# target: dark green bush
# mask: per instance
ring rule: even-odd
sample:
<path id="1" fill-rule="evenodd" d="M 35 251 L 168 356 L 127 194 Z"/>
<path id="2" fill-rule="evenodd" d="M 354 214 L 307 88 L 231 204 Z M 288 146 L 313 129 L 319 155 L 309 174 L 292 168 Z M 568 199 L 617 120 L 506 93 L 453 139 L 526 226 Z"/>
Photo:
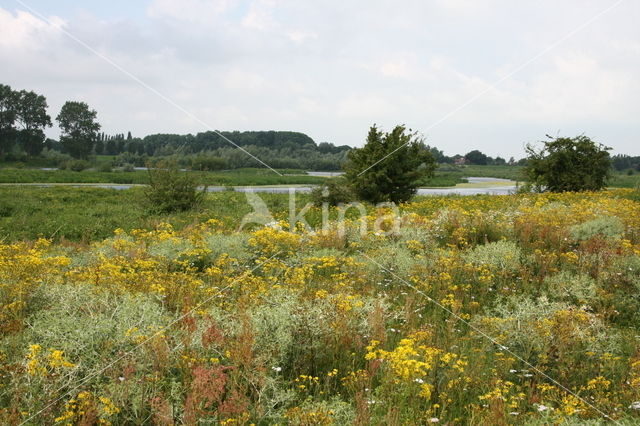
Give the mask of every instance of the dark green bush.
<path id="1" fill-rule="evenodd" d="M 340 177 L 336 178 L 331 178 L 327 179 L 327 182 L 314 188 L 311 192 L 311 200 L 316 206 L 320 206 L 324 203 L 327 203 L 332 206 L 336 206 L 342 203 L 345 204 L 351 202 L 356 198 L 355 196 L 349 187 L 346 179 Z"/>
<path id="2" fill-rule="evenodd" d="M 62 169 L 64 169 L 73 171 L 80 172 L 89 168 L 91 165 L 88 161 L 79 159 L 77 160 L 70 160 L 59 167 Z"/>
<path id="3" fill-rule="evenodd" d="M 102 172 L 112 172 L 112 163 L 110 162 L 106 162 L 99 164 L 96 169 L 97 171 Z"/>
<path id="4" fill-rule="evenodd" d="M 593 141 L 586 136 L 582 135 L 572 138 L 560 137 L 544 142 L 542 149 L 536 150 L 534 146 L 528 145 L 526 150 L 528 155 L 525 172 L 533 188 L 538 191 L 562 192 L 571 191 L 595 191 L 604 189 L 610 176 L 611 162 L 609 151 L 611 149 Z"/>
<path id="5" fill-rule="evenodd" d="M 159 213 L 169 213 L 179 211 L 187 211 L 201 204 L 206 192 L 206 187 L 199 191 L 197 180 L 192 174 L 181 172 L 175 164 L 158 164 L 156 168 L 149 168 L 149 184 L 145 191 L 145 197 L 148 210 Z"/>
<path id="6" fill-rule="evenodd" d="M 377 203 L 390 201 L 396 203 L 408 201 L 416 192 L 422 180 L 428 177 L 432 177 L 436 166 L 434 157 L 418 135 L 402 126 L 396 126 L 390 133 L 381 132 L 375 125 L 370 128 L 367 138 L 367 143 L 361 148 L 355 148 L 349 151 L 348 160 L 344 167 L 345 175 L 349 185 L 361 200 Z"/>
<path id="7" fill-rule="evenodd" d="M 227 168 L 227 162 L 222 158 L 210 155 L 201 154 L 196 156 L 195 156 L 191 162 L 191 169 L 201 171 L 209 171 L 222 170 Z"/>

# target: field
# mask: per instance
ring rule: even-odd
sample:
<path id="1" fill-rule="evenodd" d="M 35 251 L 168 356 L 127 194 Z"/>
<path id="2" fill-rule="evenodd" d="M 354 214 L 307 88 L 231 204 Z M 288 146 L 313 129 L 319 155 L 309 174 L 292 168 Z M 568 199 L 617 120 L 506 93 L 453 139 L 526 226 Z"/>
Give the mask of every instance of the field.
<path id="1" fill-rule="evenodd" d="M 151 217 L 138 205 L 139 191 L 55 188 L 0 188 L 0 321 L 0 424 L 19 424 L 267 424 L 316 425 L 340 424 L 606 424 L 612 420 L 629 425 L 640 423 L 640 196 L 637 191 L 622 189 L 598 193 L 455 197 L 419 197 L 396 212 L 369 207 L 361 220 L 353 209 L 345 222 L 335 221 L 340 212 L 330 209 L 331 221 L 317 233 L 287 224 L 288 200 L 284 195 L 265 194 L 265 201 L 278 223 L 237 231 L 242 216 L 251 210 L 242 193 L 212 193 L 197 212 Z M 322 208 L 311 207 L 306 216 L 312 226 L 321 226 Z"/>
<path id="2" fill-rule="evenodd" d="M 2 168 L 0 172 L 0 183 L 105 183 L 128 184 L 147 184 L 149 180 L 149 172 L 142 170 L 128 172 L 122 171 L 103 172 L 92 170 L 85 170 L 80 172 L 65 170 L 46 170 L 22 168 Z M 220 186 L 235 185 L 239 186 L 248 185 L 313 184 L 321 184 L 326 178 L 305 175 L 302 170 L 279 170 L 280 175 L 268 169 L 256 169 L 248 168 L 228 171 L 212 172 L 199 172 L 189 171 L 204 185 L 213 185 Z"/>

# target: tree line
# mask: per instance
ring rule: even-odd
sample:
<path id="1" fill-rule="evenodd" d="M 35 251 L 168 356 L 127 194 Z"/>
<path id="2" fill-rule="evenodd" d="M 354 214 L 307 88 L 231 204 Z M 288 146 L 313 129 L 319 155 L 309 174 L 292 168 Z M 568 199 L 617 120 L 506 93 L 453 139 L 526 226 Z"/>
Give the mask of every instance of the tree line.
<path id="1" fill-rule="evenodd" d="M 262 167 L 260 163 L 235 147 L 228 140 L 273 167 L 328 170 L 339 170 L 346 159 L 350 146 L 339 146 L 326 142 L 317 144 L 311 137 L 299 132 L 285 131 L 203 132 L 195 134 L 153 134 L 141 138 L 133 137 L 130 132 L 112 135 L 100 131 L 101 127 L 97 120 L 97 112 L 83 102 L 66 101 L 56 118 L 61 134 L 59 140 L 45 138 L 45 129 L 52 126 L 51 116 L 47 112 L 48 106 L 45 96 L 26 90 L 17 91 L 4 84 L 0 86 L 0 160 L 25 160 L 45 154 L 49 158 L 55 158 L 61 161 L 69 157 L 86 160 L 93 155 L 107 155 L 118 156 L 115 162 L 141 166 L 145 165 L 152 159 L 169 157 L 182 166 L 205 170 L 248 167 Z M 55 153 L 65 154 L 58 157 Z"/>

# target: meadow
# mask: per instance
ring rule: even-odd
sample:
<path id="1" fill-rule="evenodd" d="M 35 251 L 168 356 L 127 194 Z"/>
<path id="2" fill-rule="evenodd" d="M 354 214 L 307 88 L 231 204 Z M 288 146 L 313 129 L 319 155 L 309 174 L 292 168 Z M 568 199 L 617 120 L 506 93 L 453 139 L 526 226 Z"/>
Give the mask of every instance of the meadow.
<path id="1" fill-rule="evenodd" d="M 149 184 L 149 172 L 144 170 L 124 171 L 113 171 L 107 172 L 90 169 L 81 171 L 61 170 L 45 170 L 29 168 L 23 168 L 5 167 L 0 170 L 0 183 L 104 183 L 127 184 Z M 279 169 L 280 176 L 270 169 L 247 168 L 226 171 L 212 172 L 189 171 L 202 185 L 219 186 L 227 186 L 301 184 L 310 185 L 323 183 L 326 178 L 306 175 L 303 170 Z"/>
<path id="2" fill-rule="evenodd" d="M 317 233 L 286 223 L 288 200 L 280 194 L 264 194 L 278 222 L 238 232 L 239 219 L 250 210 L 242 193 L 212 193 L 196 212 L 151 217 L 137 207 L 138 191 L 55 188 L 1 188 L 1 200 L 15 200 L 0 216 L 0 424 L 286 424 L 293 425 L 366 424 L 606 424 L 639 424 L 640 413 L 640 194 L 630 189 L 583 193 L 458 197 L 421 197 L 401 206 L 399 214 L 369 206 L 365 218 L 349 215 L 343 227 L 334 220 Z M 310 208 L 307 217 L 312 226 L 319 226 L 322 207 Z M 86 233 L 73 234 L 73 226 L 85 227 Z"/>

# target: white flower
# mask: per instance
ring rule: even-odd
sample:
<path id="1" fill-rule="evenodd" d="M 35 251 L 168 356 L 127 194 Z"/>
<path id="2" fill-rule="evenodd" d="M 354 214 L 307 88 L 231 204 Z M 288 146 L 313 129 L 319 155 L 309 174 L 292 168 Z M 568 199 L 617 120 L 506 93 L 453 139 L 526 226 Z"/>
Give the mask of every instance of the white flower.
<path id="1" fill-rule="evenodd" d="M 537 410 L 541 412 L 544 411 L 549 410 L 549 407 L 548 407 L 544 405 L 540 404 L 539 406 L 538 404 Z"/>
<path id="2" fill-rule="evenodd" d="M 272 370 L 279 373 L 280 371 L 281 373 L 282 367 L 276 366 L 271 368 L 273 369 Z"/>
<path id="3" fill-rule="evenodd" d="M 508 371 L 511 373 L 517 373 L 518 371 L 519 370 L 512 369 Z"/>
<path id="4" fill-rule="evenodd" d="M 640 410 L 640 401 L 635 401 L 637 402 L 634 402 L 628 407 L 635 410 Z"/>
<path id="5" fill-rule="evenodd" d="M 521 413 L 517 412 L 513 411 L 515 412 L 511 412 L 508 414 L 515 416 L 519 415 Z"/>
<path id="6" fill-rule="evenodd" d="M 439 421 L 439 419 L 434 417 L 435 418 L 430 418 L 429 421 L 431 423 L 438 423 Z"/>
<path id="7" fill-rule="evenodd" d="M 423 384 L 424 382 L 424 380 L 420 378 L 418 378 L 414 380 L 416 383 Z"/>

